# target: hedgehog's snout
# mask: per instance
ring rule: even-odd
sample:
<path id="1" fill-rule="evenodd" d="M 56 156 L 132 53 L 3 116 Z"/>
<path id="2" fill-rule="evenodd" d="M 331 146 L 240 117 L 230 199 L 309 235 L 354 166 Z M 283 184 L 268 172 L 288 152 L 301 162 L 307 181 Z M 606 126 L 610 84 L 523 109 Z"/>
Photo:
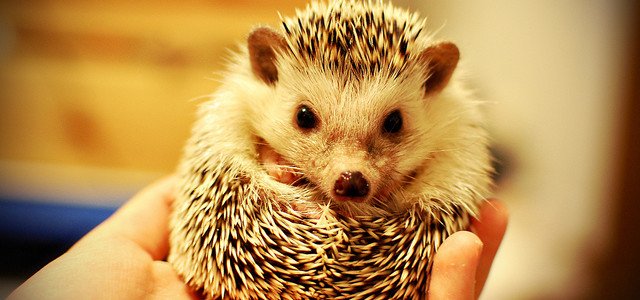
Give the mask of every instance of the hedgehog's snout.
<path id="1" fill-rule="evenodd" d="M 342 200 L 356 201 L 358 202 L 363 201 L 368 194 L 370 189 L 369 184 L 367 180 L 363 174 L 359 171 L 346 171 L 341 173 L 339 177 L 336 181 L 334 185 L 334 193 L 338 196 L 337 199 Z"/>

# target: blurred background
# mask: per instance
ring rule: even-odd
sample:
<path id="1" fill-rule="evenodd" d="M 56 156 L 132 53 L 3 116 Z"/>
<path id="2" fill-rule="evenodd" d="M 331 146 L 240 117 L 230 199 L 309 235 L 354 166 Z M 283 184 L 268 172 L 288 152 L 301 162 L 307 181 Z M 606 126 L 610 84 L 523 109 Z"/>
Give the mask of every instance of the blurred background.
<path id="1" fill-rule="evenodd" d="M 144 1 L 48 0 L 22 1 L 6 0 L 0 3 L 0 298 L 62 252 L 146 184 L 174 170 L 194 118 L 195 109 L 205 96 L 215 90 L 230 50 L 236 49 L 255 24 L 278 25 L 278 11 L 287 16 L 307 1 L 192 0 Z M 486 103 L 486 113 L 501 171 L 496 195 L 508 205 L 511 215 L 508 231 L 483 295 L 483 299 L 621 299 L 638 297 L 640 236 L 634 229 L 640 216 L 640 171 L 639 26 L 640 12 L 637 1 L 532 1 L 397 1 L 398 5 L 420 11 L 440 38 L 455 41 L 461 50 L 464 68 L 469 71 L 468 83 Z"/>

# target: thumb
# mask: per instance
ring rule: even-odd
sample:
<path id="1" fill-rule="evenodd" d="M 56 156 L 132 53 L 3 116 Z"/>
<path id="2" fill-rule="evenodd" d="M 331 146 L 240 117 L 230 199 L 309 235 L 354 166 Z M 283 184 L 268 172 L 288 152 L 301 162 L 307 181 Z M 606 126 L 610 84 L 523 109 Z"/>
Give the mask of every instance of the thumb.
<path id="1" fill-rule="evenodd" d="M 435 255 L 428 295 L 430 300 L 451 299 L 475 299 L 475 290 L 476 272 L 482 251 L 483 245 L 479 238 L 471 232 L 463 231 L 455 233 L 445 240 Z"/>

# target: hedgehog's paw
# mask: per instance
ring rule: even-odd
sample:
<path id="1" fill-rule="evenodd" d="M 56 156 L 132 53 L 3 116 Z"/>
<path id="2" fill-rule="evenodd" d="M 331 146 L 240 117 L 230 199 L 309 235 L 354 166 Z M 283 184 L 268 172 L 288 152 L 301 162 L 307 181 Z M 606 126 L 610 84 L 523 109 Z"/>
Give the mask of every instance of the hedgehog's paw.
<path id="1" fill-rule="evenodd" d="M 293 185 L 302 179 L 302 174 L 299 169 L 287 161 L 270 146 L 266 142 L 262 141 L 257 145 L 258 161 L 264 167 L 268 175 L 269 175 L 277 181 L 289 185 Z"/>

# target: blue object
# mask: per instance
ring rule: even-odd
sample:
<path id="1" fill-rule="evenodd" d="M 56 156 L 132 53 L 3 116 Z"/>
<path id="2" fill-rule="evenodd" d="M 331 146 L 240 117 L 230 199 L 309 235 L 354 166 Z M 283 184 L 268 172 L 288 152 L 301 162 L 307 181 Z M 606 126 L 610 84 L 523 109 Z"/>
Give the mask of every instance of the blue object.
<path id="1" fill-rule="evenodd" d="M 112 214 L 118 207 L 43 202 L 32 200 L 9 200 L 0 198 L 0 240 L 18 240 L 27 242 L 72 244 Z"/>

